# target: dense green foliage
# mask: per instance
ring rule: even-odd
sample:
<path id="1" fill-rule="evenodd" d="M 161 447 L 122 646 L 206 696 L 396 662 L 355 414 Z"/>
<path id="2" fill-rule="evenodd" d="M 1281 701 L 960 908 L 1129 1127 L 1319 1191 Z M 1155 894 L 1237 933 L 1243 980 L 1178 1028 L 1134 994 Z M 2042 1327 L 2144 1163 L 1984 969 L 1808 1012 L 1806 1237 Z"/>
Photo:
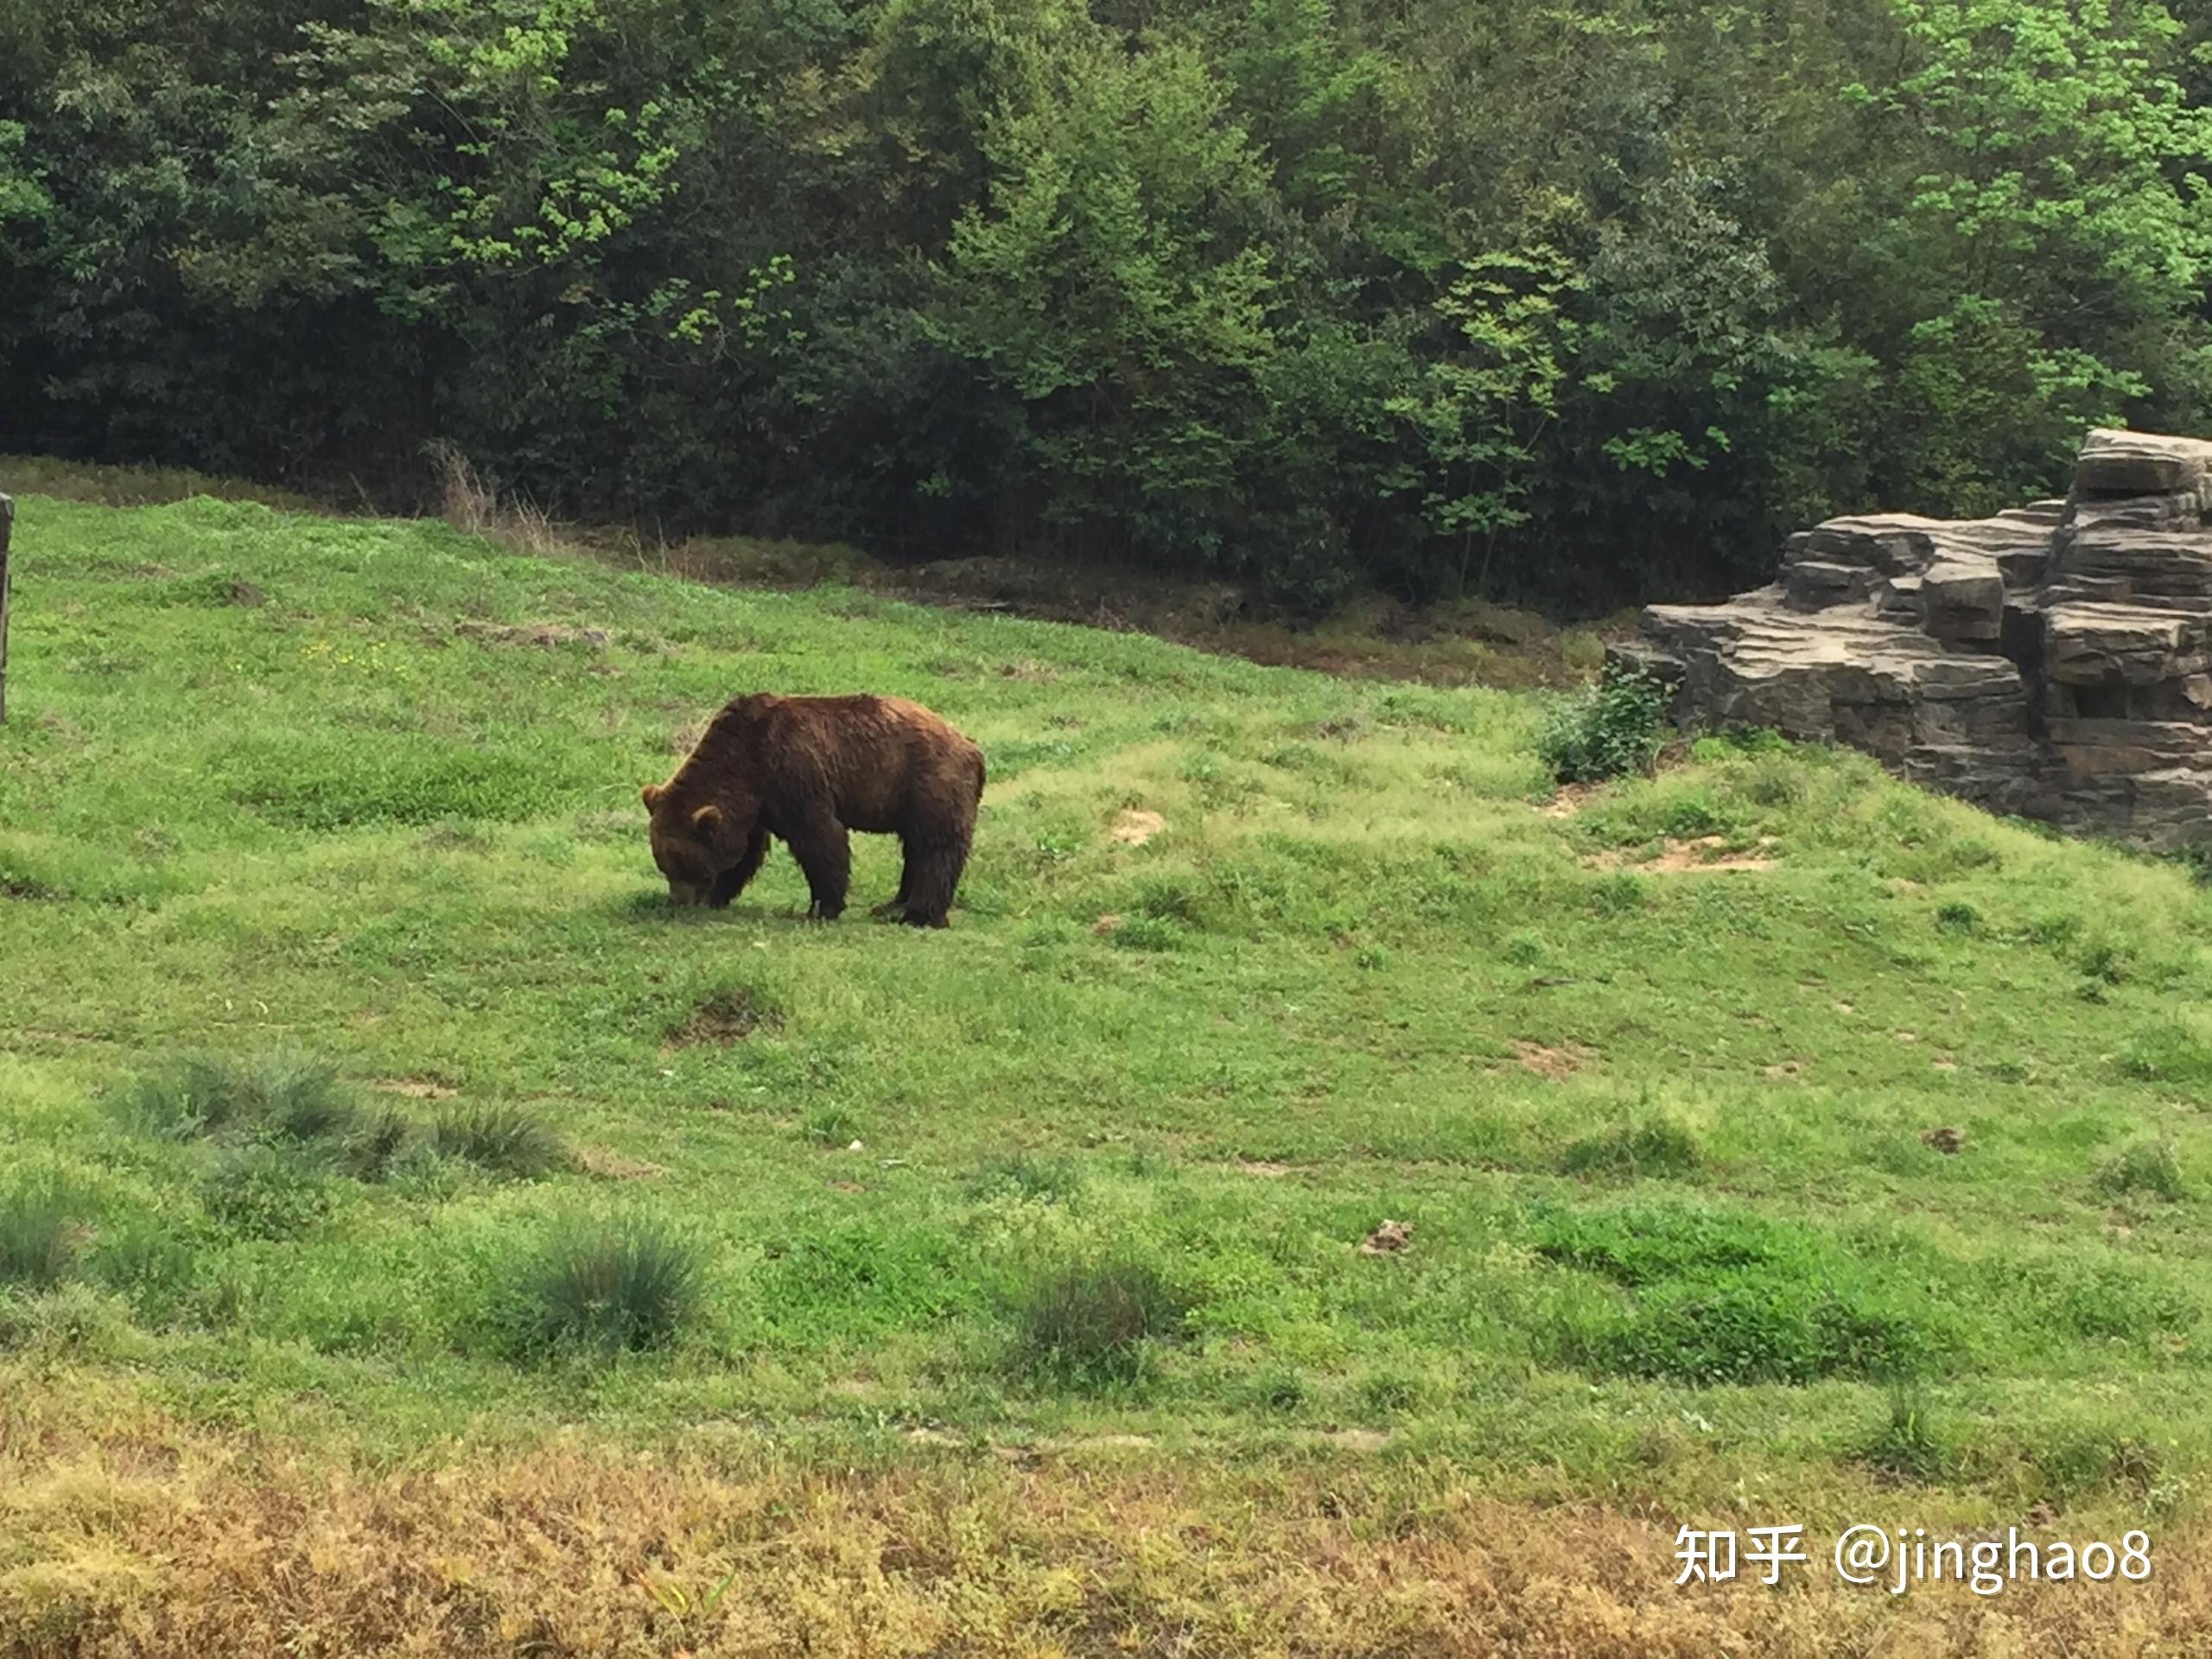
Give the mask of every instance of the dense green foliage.
<path id="1" fill-rule="evenodd" d="M 1440 0 L 242 0 L 212 12 L 138 0 L 0 0 L 0 357 L 10 368 L 0 447 L 195 465 L 399 499 L 440 439 L 554 509 L 673 530 L 726 527 L 841 537 L 896 556 L 1003 548 L 1230 572 L 1309 608 L 1364 579 L 1418 598 L 1480 590 L 1589 601 L 1731 580 L 1766 566 L 1783 527 L 1853 506 L 1974 511 L 2047 491 L 2088 422 L 2212 430 L 2202 44 L 2155 0 L 1552 0 L 1477 7 Z"/>
<path id="2" fill-rule="evenodd" d="M 1554 699 L 1537 737 L 1537 752 L 1559 783 L 1590 783 L 1649 771 L 1670 728 L 1667 721 L 1670 696 L 1663 687 L 1634 670 L 1610 664 L 1597 681 Z"/>

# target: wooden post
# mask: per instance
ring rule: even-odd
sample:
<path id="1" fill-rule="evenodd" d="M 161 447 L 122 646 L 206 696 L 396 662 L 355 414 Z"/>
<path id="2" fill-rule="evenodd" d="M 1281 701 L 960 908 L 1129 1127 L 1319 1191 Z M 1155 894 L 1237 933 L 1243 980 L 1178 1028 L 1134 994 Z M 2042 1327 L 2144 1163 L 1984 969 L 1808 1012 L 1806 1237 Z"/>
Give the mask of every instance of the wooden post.
<path id="1" fill-rule="evenodd" d="M 8 626 L 10 594 L 10 546 L 15 509 L 12 498 L 0 493 L 0 721 L 4 721 L 6 712 L 6 675 L 8 658 Z"/>

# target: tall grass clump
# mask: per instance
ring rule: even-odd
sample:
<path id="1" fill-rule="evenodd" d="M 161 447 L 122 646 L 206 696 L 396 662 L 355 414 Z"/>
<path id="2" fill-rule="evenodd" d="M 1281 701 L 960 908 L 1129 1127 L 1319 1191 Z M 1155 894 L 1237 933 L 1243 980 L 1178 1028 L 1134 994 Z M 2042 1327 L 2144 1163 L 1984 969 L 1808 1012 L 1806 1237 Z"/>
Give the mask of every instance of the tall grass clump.
<path id="1" fill-rule="evenodd" d="M 24 1183 L 0 1199 L 0 1283 L 16 1283 L 38 1287 L 52 1286 L 69 1275 L 74 1265 L 84 1230 L 75 1215 L 69 1194 L 51 1179 Z"/>
<path id="2" fill-rule="evenodd" d="M 1557 783 L 1596 783 L 1621 776 L 1649 772 L 1664 742 L 1670 698 L 1666 688 L 1639 671 L 1610 664 L 1599 679 L 1587 686 L 1556 697 L 1549 705 L 1537 738 L 1537 752 Z"/>
<path id="3" fill-rule="evenodd" d="M 1630 1178 L 1680 1175 L 1694 1171 L 1700 1160 L 1700 1146 L 1691 1131 L 1662 1115 L 1645 1116 L 1571 1144 L 1560 1157 L 1560 1168 L 1564 1173 L 1584 1176 L 1609 1175 Z"/>
<path id="4" fill-rule="evenodd" d="M 361 1109 L 333 1067 L 295 1051 L 280 1052 L 242 1059 L 206 1056 L 189 1057 L 127 1086 L 118 1099 L 118 1114 L 141 1129 L 181 1140 L 228 1137 L 302 1142 L 344 1141 L 360 1127 Z"/>
<path id="5" fill-rule="evenodd" d="M 464 1160 L 487 1170 L 529 1179 L 558 1168 L 568 1159 L 567 1147 L 558 1135 L 532 1115 L 517 1106 L 490 1105 L 448 1113 L 439 1119 L 431 1138 L 437 1153 Z"/>
<path id="6" fill-rule="evenodd" d="M 517 1302 L 518 1348 L 535 1354 L 583 1352 L 604 1357 L 669 1345 L 696 1313 L 703 1293 L 703 1262 L 696 1245 L 654 1223 L 575 1223 L 556 1230 L 524 1271 Z"/>
<path id="7" fill-rule="evenodd" d="M 1027 1370 L 1055 1380 L 1085 1384 L 1132 1384 L 1145 1379 L 1162 1347 L 1181 1338 L 1190 1309 L 1190 1300 L 1147 1263 L 1124 1258 L 1110 1258 L 1061 1268 L 1033 1281 L 1021 1295 L 1017 1311 L 1019 1360 Z"/>

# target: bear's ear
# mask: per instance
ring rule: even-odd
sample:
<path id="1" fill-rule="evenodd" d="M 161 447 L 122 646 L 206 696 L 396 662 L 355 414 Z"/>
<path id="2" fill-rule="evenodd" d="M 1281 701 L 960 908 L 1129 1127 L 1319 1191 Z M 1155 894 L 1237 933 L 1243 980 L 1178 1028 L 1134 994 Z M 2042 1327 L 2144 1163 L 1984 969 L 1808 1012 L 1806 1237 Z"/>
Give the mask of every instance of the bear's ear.
<path id="1" fill-rule="evenodd" d="M 723 814 L 719 807 L 710 803 L 700 807 L 693 815 L 691 822 L 695 829 L 702 834 L 712 834 L 723 823 Z"/>
<path id="2" fill-rule="evenodd" d="M 657 806 L 665 792 L 664 785 L 649 783 L 641 787 L 641 799 L 649 811 Z"/>

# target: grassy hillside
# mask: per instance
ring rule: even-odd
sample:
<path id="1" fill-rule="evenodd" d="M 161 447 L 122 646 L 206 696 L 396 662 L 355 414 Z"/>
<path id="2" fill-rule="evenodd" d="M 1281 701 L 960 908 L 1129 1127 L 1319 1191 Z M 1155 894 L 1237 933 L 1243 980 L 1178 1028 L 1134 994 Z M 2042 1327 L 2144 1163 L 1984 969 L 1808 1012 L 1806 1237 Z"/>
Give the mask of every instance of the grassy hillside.
<path id="1" fill-rule="evenodd" d="M 741 594 L 499 551 L 437 525 L 332 521 L 204 498 L 133 511 L 23 499 L 9 723 L 0 729 L 0 1645 L 74 1652 L 244 1618 L 303 1651 L 378 1651 L 364 1620 L 459 1651 L 767 1651 L 797 1624 L 831 1651 L 1676 1651 L 1738 1639 L 1834 1652 L 1904 1614 L 1878 1599 L 1675 1593 L 1675 1524 L 2038 1522 L 2089 1537 L 2145 1524 L 2175 1551 L 2156 1584 L 2007 1604 L 2082 1637 L 2131 1595 L 2167 1620 L 2207 1582 L 2187 1546 L 2212 1452 L 2205 1348 L 2212 903 L 2178 868 L 2048 837 L 1897 786 L 1854 756 L 1708 741 L 1657 779 L 1554 801 L 1522 696 L 1348 681 L 1204 656 L 1141 637 L 902 607 L 852 589 Z M 650 864 L 638 798 L 721 699 L 752 688 L 913 696 L 983 744 L 993 779 L 954 926 L 925 936 L 860 914 L 896 884 L 895 845 L 857 836 L 854 914 L 816 927 L 786 854 L 726 913 L 672 912 Z M 696 1268 L 696 1301 L 666 1344 L 618 1353 L 545 1334 L 545 1273 L 606 1236 L 658 1243 Z M 342 1073 L 337 1128 L 214 1122 L 175 1068 L 194 1053 L 234 1064 L 291 1100 L 317 1058 Z M 1359 1248 L 1386 1218 L 1411 1227 L 1402 1251 Z M 1564 1611 L 1530 1586 L 1580 1583 Z"/>

